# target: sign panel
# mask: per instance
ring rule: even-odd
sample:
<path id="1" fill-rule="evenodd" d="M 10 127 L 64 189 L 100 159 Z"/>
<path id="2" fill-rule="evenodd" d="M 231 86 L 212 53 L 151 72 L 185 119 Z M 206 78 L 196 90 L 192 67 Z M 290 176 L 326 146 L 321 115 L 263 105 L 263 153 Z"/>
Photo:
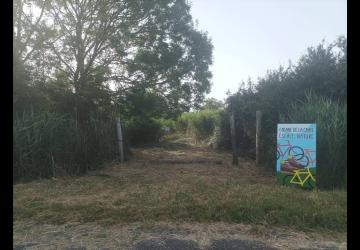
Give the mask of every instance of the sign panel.
<path id="1" fill-rule="evenodd" d="M 277 178 L 278 183 L 282 185 L 291 185 L 309 188 L 315 187 L 316 179 L 316 124 L 278 124 L 277 131 L 277 160 L 276 162 Z"/>

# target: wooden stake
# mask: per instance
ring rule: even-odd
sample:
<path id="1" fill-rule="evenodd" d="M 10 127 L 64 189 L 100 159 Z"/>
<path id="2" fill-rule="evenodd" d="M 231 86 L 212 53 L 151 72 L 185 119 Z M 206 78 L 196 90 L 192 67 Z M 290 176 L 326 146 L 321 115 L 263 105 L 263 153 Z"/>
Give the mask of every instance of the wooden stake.
<path id="1" fill-rule="evenodd" d="M 120 162 L 123 163 L 124 161 L 124 157 L 123 142 L 123 138 L 121 126 L 120 117 L 117 117 L 116 120 L 117 132 L 118 142 L 120 158 Z"/>
<path id="2" fill-rule="evenodd" d="M 235 123 L 234 114 L 231 114 L 230 119 L 230 125 L 231 137 L 232 145 L 233 155 L 233 159 L 232 164 L 234 165 L 238 165 L 238 160 L 237 151 L 236 140 Z"/>
<path id="3" fill-rule="evenodd" d="M 260 156 L 262 148 L 261 147 L 261 124 L 262 112 L 260 111 L 256 111 L 256 165 L 259 165 L 261 161 L 261 156 Z"/>

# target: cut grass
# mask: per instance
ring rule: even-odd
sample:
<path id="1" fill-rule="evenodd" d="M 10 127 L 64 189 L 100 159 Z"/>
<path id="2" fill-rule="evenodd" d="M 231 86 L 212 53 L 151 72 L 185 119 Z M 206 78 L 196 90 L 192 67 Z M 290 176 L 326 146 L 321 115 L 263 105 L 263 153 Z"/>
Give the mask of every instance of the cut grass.
<path id="1" fill-rule="evenodd" d="M 138 159 L 123 165 L 116 165 L 102 172 L 98 175 L 52 180 L 43 180 L 14 186 L 14 221 L 31 220 L 39 223 L 62 224 L 70 222 L 93 222 L 105 225 L 134 222 L 160 221 L 179 222 L 211 222 L 244 223 L 262 226 L 280 226 L 307 232 L 314 231 L 328 233 L 346 233 L 347 215 L 347 202 L 346 191 L 339 190 L 333 191 L 306 191 L 296 188 L 277 185 L 275 176 L 266 176 L 249 163 L 241 162 L 240 167 L 231 167 L 231 155 L 198 150 L 194 148 L 172 151 L 151 148 L 135 150 Z M 221 158 L 225 164 L 220 165 L 212 164 L 193 164 L 185 165 L 177 164 L 169 165 L 163 164 L 159 165 L 149 164 L 149 160 L 163 158 L 173 158 L 177 155 L 190 158 L 196 156 Z"/>

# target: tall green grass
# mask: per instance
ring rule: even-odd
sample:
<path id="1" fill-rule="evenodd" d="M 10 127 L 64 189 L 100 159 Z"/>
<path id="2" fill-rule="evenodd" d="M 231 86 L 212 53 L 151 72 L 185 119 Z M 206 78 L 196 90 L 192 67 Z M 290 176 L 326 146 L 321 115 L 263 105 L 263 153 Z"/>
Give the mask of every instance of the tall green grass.
<path id="1" fill-rule="evenodd" d="M 14 116 L 13 127 L 13 177 L 14 181 L 23 181 L 41 178 L 47 178 L 59 175 L 74 175 L 84 173 L 88 170 L 99 167 L 102 162 L 116 159 L 116 133 L 115 122 L 111 119 L 107 120 L 103 120 L 92 118 L 86 126 L 79 127 L 74 119 L 70 116 L 44 112 L 36 114 L 25 112 L 21 115 Z"/>
<path id="2" fill-rule="evenodd" d="M 347 105 L 318 96 L 311 92 L 306 93 L 306 100 L 302 102 L 295 102 L 290 105 L 287 115 L 280 116 L 283 122 L 304 123 L 316 123 L 317 127 L 317 171 L 318 181 L 317 186 L 321 188 L 325 188 L 346 187 L 347 152 Z"/>

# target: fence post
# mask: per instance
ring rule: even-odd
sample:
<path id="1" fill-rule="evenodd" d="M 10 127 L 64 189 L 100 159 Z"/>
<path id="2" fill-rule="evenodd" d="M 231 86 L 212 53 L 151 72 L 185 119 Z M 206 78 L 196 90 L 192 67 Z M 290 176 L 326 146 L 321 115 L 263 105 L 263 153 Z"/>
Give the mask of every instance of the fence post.
<path id="1" fill-rule="evenodd" d="M 123 142 L 123 138 L 121 126 L 120 117 L 117 117 L 116 119 L 117 135 L 119 150 L 120 158 L 120 162 L 123 163 L 124 161 L 124 157 Z"/>
<path id="2" fill-rule="evenodd" d="M 232 164 L 234 165 L 238 165 L 237 147 L 236 143 L 236 139 L 235 124 L 234 114 L 232 113 L 230 116 L 230 127 L 231 137 L 232 145 L 233 155 Z"/>
<path id="3" fill-rule="evenodd" d="M 261 161 L 261 149 L 262 151 L 261 142 L 262 138 L 261 137 L 261 126 L 262 112 L 260 111 L 256 111 L 256 165 L 259 165 Z"/>

